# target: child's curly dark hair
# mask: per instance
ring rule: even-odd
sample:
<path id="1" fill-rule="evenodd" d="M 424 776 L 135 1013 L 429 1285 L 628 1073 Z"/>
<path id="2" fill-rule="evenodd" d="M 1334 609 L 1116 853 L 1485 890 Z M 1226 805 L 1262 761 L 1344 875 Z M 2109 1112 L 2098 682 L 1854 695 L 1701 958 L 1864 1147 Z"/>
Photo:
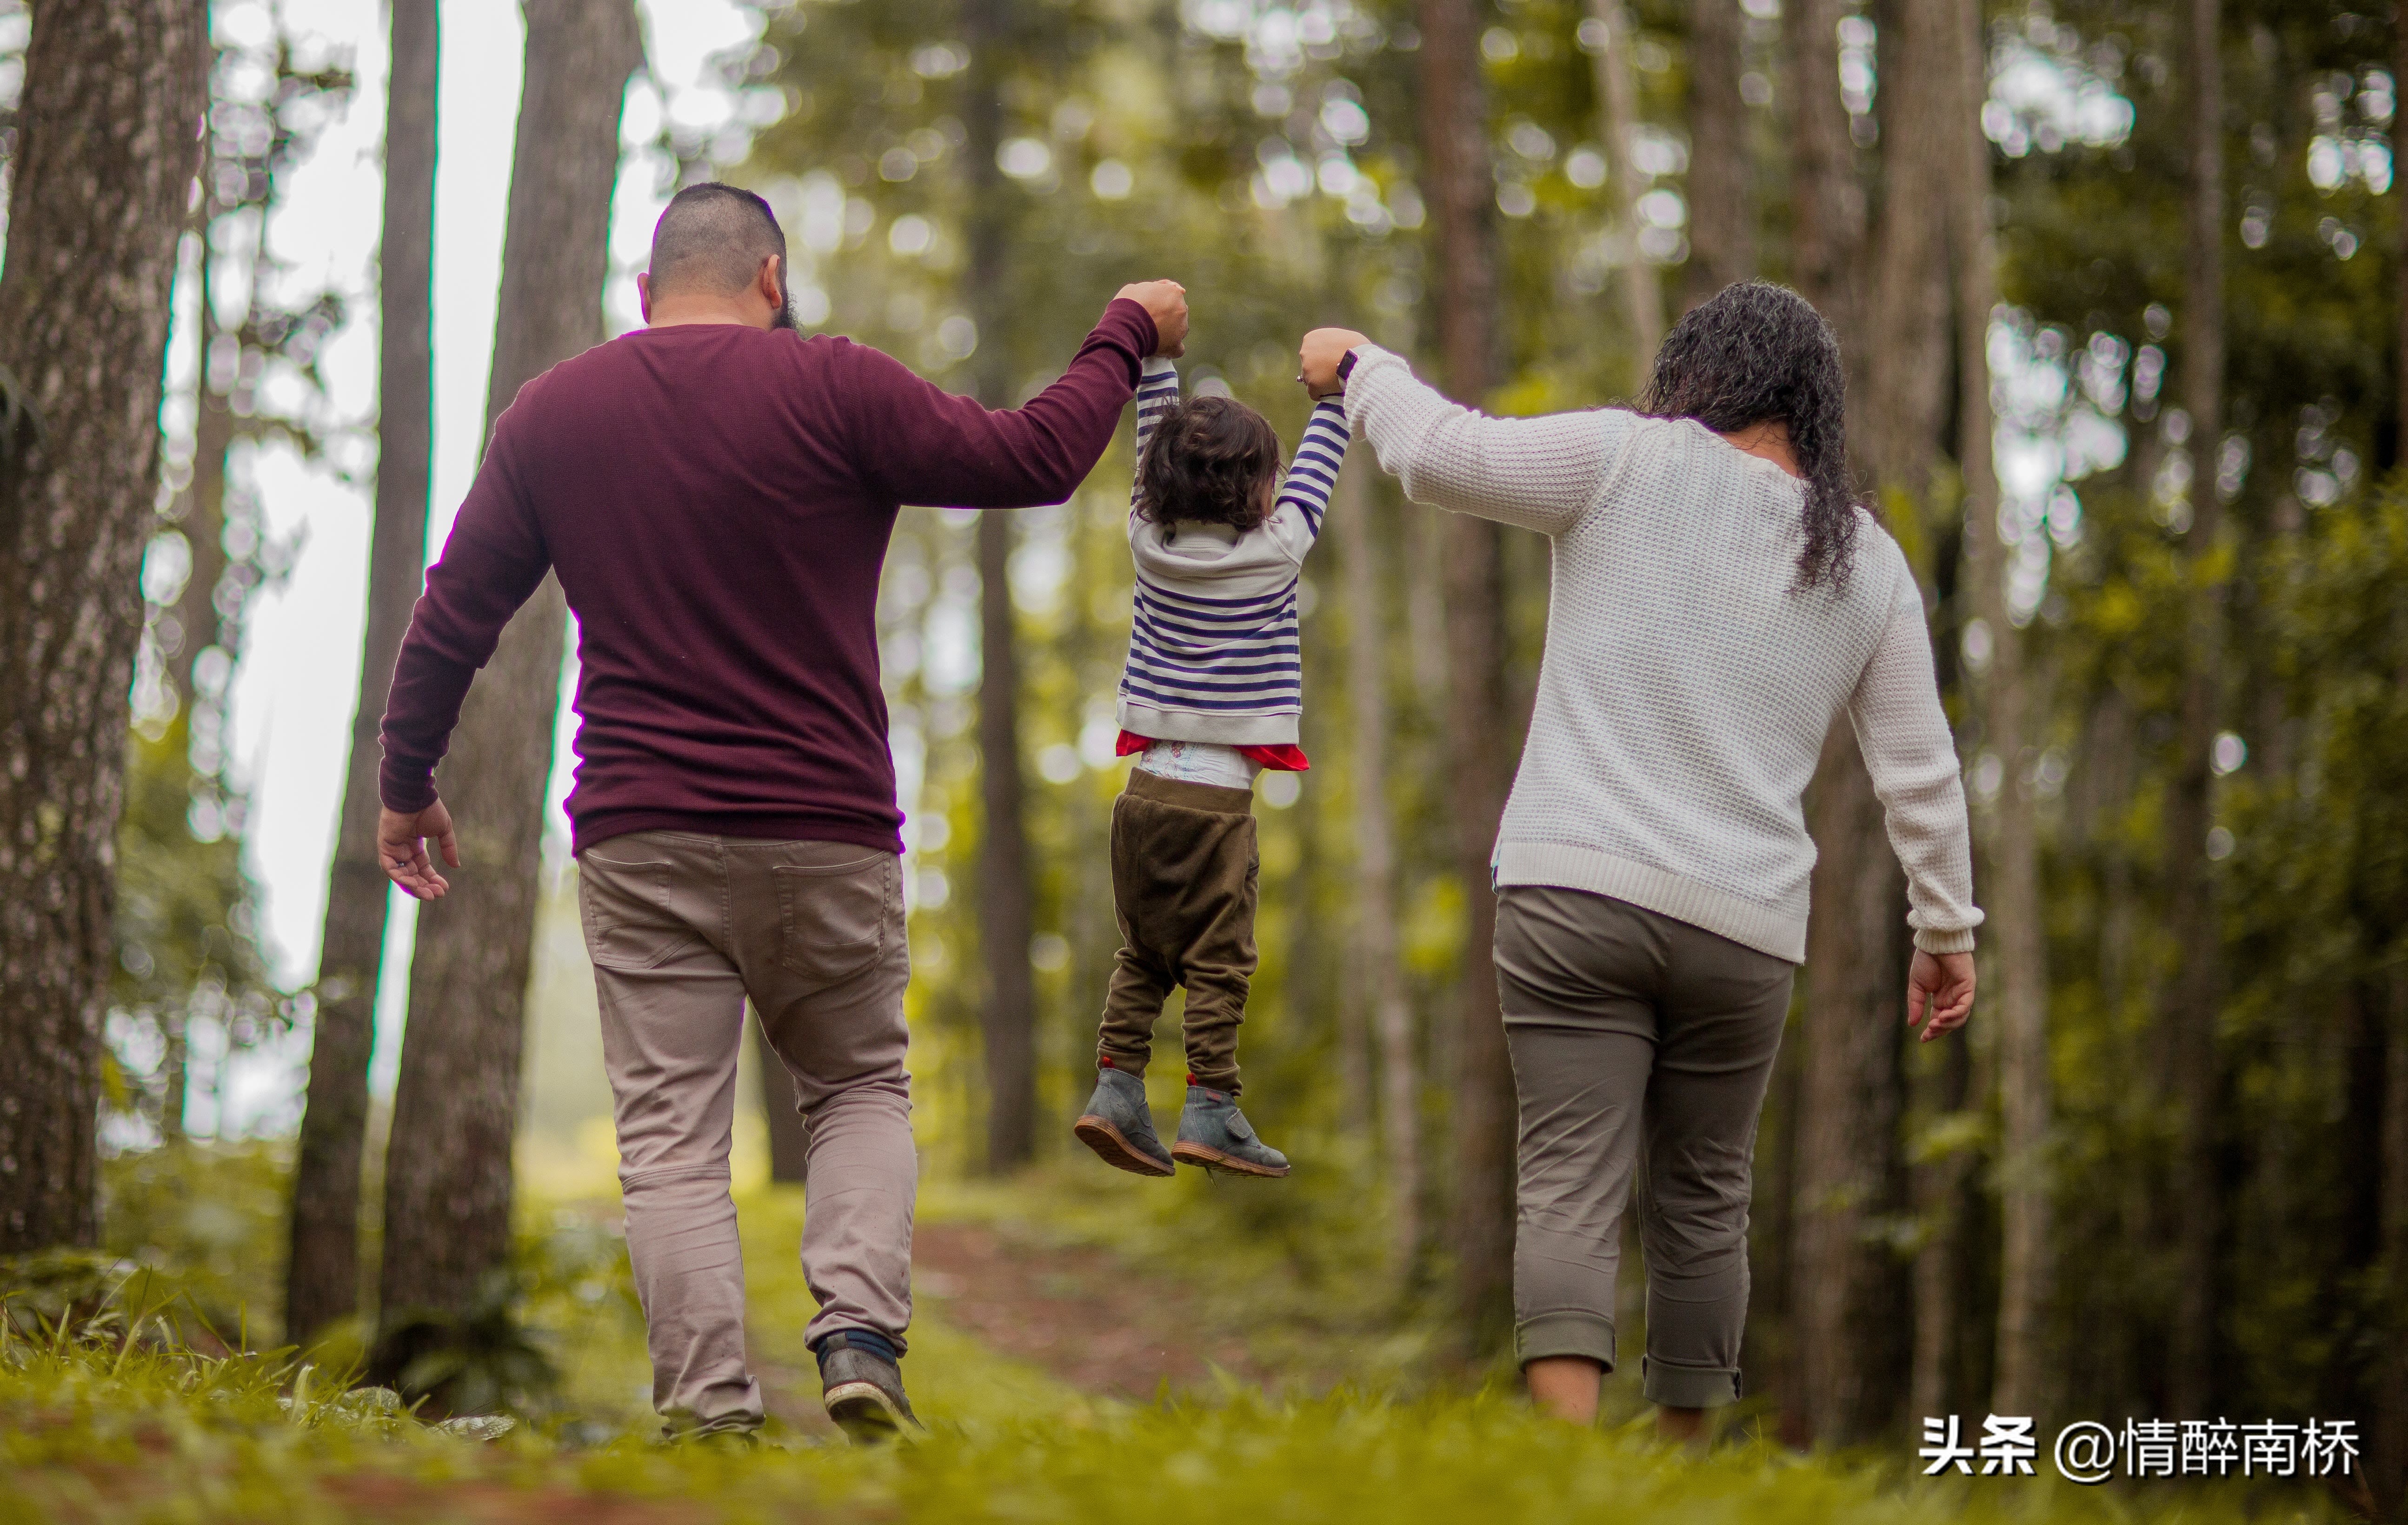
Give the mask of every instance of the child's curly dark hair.
<path id="1" fill-rule="evenodd" d="M 1265 487 L 1276 481 L 1282 464 L 1277 433 L 1261 414 L 1231 397 L 1199 395 L 1172 404 L 1159 419 L 1139 469 L 1138 514 L 1154 522 L 1183 520 L 1228 524 L 1242 533 L 1257 528 L 1268 515 L 1271 495 Z"/>

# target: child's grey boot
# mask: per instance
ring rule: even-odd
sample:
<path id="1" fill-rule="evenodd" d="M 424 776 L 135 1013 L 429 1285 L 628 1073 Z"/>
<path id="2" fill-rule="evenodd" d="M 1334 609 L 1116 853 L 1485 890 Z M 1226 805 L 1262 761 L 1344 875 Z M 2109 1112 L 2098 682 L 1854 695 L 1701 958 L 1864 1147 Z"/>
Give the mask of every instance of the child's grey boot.
<path id="1" fill-rule="evenodd" d="M 1167 1178 L 1176 1174 L 1171 1155 L 1162 1145 L 1155 1132 L 1141 1076 L 1107 1066 L 1098 1070 L 1097 1085 L 1081 1118 L 1074 1123 L 1074 1133 L 1110 1165 L 1142 1176 Z"/>
<path id="2" fill-rule="evenodd" d="M 1291 1168 L 1284 1155 L 1263 1143 L 1239 1108 L 1233 1095 L 1190 1084 L 1172 1156 L 1176 1161 L 1217 1172 L 1261 1177 L 1284 1177 Z"/>

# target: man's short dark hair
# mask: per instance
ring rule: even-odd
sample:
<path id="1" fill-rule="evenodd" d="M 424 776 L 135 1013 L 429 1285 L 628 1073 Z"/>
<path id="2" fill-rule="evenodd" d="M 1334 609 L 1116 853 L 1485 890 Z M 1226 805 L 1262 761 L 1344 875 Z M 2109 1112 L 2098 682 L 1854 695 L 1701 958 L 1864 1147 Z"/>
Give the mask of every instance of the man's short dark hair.
<path id="1" fill-rule="evenodd" d="M 655 298 L 669 292 L 701 292 L 719 296 L 739 292 L 752 281 L 765 256 L 778 258 L 782 286 L 787 240 L 769 205 L 755 192 L 712 180 L 685 187 L 673 196 L 656 224 L 650 255 L 649 285 Z"/>

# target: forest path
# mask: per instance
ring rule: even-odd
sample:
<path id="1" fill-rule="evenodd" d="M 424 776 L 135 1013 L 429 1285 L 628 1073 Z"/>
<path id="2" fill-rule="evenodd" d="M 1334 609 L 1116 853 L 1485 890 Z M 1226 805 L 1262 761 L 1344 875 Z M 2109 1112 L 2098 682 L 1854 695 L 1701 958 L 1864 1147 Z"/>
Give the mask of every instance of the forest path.
<path id="1" fill-rule="evenodd" d="M 914 1320 L 905 1373 L 915 1407 L 928 1419 L 983 1419 L 1095 1410 L 1118 1404 L 1148 1404 L 1165 1391 L 1220 1387 L 1216 1368 L 1245 1386 L 1267 1387 L 1272 1378 L 1234 1333 L 1199 1330 L 1189 1292 L 1175 1280 L 1106 1249 L 1051 1242 L 1031 1224 L 951 1217 L 941 1209 L 923 1212 L 914 1243 Z M 815 1306 L 804 1284 L 796 1252 L 802 1220 L 799 1191 L 778 1190 L 749 1196 L 739 1209 L 748 1286 L 748 1343 L 770 1414 L 808 1435 L 834 1433 L 820 1406 L 816 1365 L 800 1335 Z"/>

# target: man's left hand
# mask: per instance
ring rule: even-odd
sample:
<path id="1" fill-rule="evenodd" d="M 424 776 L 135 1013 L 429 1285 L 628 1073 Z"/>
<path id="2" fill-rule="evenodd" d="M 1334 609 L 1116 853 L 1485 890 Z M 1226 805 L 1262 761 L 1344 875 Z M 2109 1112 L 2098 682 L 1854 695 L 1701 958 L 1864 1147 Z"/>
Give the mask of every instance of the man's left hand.
<path id="1" fill-rule="evenodd" d="M 427 847 L 431 840 L 445 864 L 457 869 L 461 863 L 453 824 L 445 805 L 439 800 L 410 815 L 381 807 L 377 834 L 379 866 L 407 893 L 421 901 L 439 898 L 448 891 L 448 881 L 435 866 Z"/>

